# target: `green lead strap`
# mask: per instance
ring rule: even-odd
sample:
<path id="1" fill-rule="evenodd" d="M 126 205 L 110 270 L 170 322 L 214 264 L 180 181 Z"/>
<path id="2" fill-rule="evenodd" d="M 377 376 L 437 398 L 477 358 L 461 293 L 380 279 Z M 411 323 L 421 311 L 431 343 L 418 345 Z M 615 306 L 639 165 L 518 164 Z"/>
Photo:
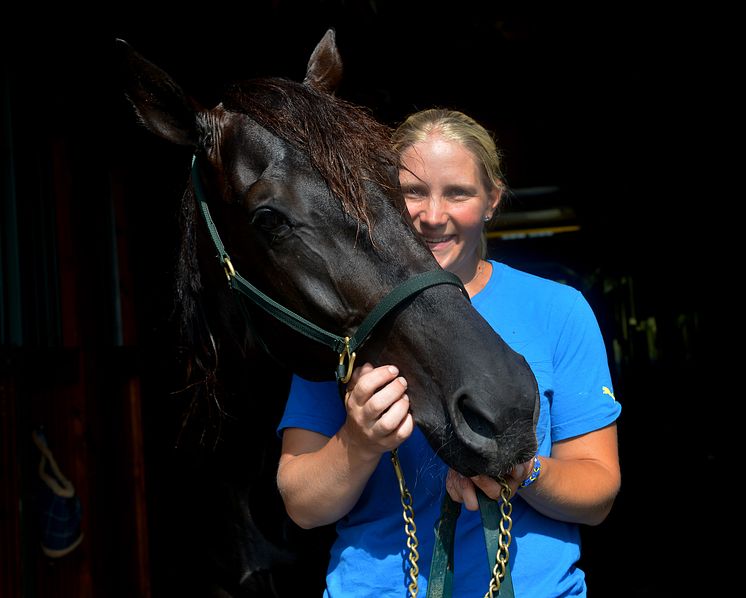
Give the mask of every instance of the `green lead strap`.
<path id="1" fill-rule="evenodd" d="M 491 571 L 494 569 L 499 548 L 499 540 L 500 532 L 499 528 L 502 516 L 499 506 L 499 501 L 491 499 L 484 494 L 481 490 L 477 489 L 477 494 L 486 546 L 488 563 Z M 511 574 L 508 563 L 505 563 L 505 574 L 501 582 L 499 592 L 495 595 L 501 598 L 514 598 L 514 593 Z"/>
<path id="2" fill-rule="evenodd" d="M 426 597 L 431 598 L 451 598 L 453 588 L 454 558 L 453 560 L 456 524 L 461 511 L 461 504 L 453 501 L 446 490 L 441 507 L 441 515 L 435 525 L 435 544 L 432 557 Z M 479 503 L 488 561 L 490 572 L 494 568 L 499 545 L 499 525 L 502 515 L 499 508 L 499 501 L 490 499 L 481 490 L 477 489 L 477 495 Z M 501 583 L 499 592 L 494 595 L 500 598 L 514 598 L 514 591 L 509 568 L 506 564 L 505 575 Z"/>
<path id="3" fill-rule="evenodd" d="M 452 587 L 454 567 L 453 554 L 456 524 L 461 510 L 461 504 L 453 501 L 447 491 L 445 491 L 441 508 L 441 515 L 435 525 L 435 544 L 432 556 L 426 598 L 449 598 L 452 594 Z"/>

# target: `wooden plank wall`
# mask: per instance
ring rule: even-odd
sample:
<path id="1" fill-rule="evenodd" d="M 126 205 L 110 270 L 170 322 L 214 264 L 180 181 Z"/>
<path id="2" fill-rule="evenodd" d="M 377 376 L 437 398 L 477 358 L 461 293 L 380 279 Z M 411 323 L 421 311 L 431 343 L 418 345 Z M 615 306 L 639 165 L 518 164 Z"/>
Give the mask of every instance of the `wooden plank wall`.
<path id="1" fill-rule="evenodd" d="M 36 91 L 35 84 L 20 77 L 12 81 L 14 123 L 20 123 L 13 135 L 17 160 L 17 184 L 13 199 L 18 207 L 18 257 L 21 274 L 23 337 L 16 347 L 0 342 L 0 542 L 0 594 L 5 598 L 83 598 L 150 595 L 148 536 L 140 379 L 137 356 L 133 282 L 127 259 L 128 234 L 120 178 L 104 156 L 88 154 L 75 138 L 81 132 L 52 127 L 43 132 L 37 119 L 27 118 L 35 106 L 25 100 Z M 38 524 L 38 451 L 31 441 L 31 431 L 42 426 L 50 447 L 63 473 L 72 481 L 82 505 L 84 542 L 63 558 L 51 559 L 40 550 Z"/>

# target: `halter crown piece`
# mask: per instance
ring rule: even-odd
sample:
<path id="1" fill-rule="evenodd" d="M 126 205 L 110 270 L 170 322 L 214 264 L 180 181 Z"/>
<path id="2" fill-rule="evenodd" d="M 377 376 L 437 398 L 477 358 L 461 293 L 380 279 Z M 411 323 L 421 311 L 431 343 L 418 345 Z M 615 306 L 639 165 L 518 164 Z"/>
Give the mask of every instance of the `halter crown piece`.
<path id="1" fill-rule="evenodd" d="M 468 295 L 459 277 L 444 270 L 436 270 L 417 274 L 395 287 L 377 304 L 359 326 L 352 336 L 340 336 L 323 329 L 275 301 L 257 288 L 239 274 L 234 268 L 222 242 L 210 214 L 195 155 L 192 159 L 191 179 L 200 210 L 216 250 L 218 258 L 225 271 L 231 288 L 238 291 L 254 304 L 295 331 L 330 348 L 339 355 L 339 360 L 335 373 L 336 380 L 343 383 L 348 382 L 353 368 L 357 350 L 368 338 L 377 324 L 387 315 L 408 299 L 427 288 L 441 284 L 450 284 L 458 286 L 467 299 Z"/>

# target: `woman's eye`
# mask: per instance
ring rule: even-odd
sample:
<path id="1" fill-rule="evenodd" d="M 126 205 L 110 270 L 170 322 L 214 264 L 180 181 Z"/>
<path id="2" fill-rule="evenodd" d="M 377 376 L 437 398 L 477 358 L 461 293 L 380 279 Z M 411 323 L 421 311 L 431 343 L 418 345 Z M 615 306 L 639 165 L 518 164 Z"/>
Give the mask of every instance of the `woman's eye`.
<path id="1" fill-rule="evenodd" d="M 272 235 L 273 240 L 280 237 L 284 236 L 290 232 L 292 227 L 290 223 L 284 215 L 277 211 L 269 208 L 260 208 L 254 212 L 252 219 L 252 223 L 263 231 Z"/>

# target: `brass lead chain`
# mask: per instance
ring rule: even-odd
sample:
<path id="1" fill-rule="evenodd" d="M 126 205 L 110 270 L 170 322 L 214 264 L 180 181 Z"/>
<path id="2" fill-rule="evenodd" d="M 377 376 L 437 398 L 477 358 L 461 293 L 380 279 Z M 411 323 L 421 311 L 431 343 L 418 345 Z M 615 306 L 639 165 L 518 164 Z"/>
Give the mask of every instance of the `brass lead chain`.
<path id="1" fill-rule="evenodd" d="M 509 547 L 512 537 L 511 533 L 512 525 L 512 504 L 510 503 L 511 491 L 507 483 L 501 478 L 498 480 L 501 485 L 501 497 L 502 501 L 500 506 L 501 518 L 499 525 L 498 548 L 496 556 L 496 562 L 492 574 L 492 578 L 487 592 L 484 598 L 494 598 L 499 592 L 502 581 L 505 577 L 506 572 L 509 559 Z"/>
<path id="2" fill-rule="evenodd" d="M 396 449 L 391 451 L 391 459 L 399 485 L 401 502 L 403 509 L 404 528 L 407 539 L 410 583 L 408 587 L 408 598 L 417 598 L 418 592 L 418 579 L 419 569 L 418 564 L 419 554 L 417 549 L 418 543 L 414 518 L 413 499 L 406 485 Z M 511 491 L 507 483 L 500 477 L 502 503 L 500 505 L 501 519 L 499 525 L 498 548 L 496 556 L 496 562 L 492 572 L 492 576 L 488 590 L 484 598 L 495 598 L 499 592 L 501 584 L 506 574 L 509 558 L 509 548 L 512 538 L 511 532 L 512 526 L 512 504 L 510 503 Z"/>
<path id="3" fill-rule="evenodd" d="M 399 483 L 401 504 L 403 508 L 403 518 L 405 522 L 404 530 L 407 537 L 408 557 L 410 565 L 409 576 L 411 580 L 408 587 L 408 598 L 417 598 L 418 592 L 418 575 L 419 571 L 418 562 L 419 555 L 417 550 L 418 542 L 416 535 L 416 525 L 414 519 L 414 513 L 412 497 L 406 485 L 398 458 L 398 453 L 395 448 L 391 453 L 391 460 Z"/>

